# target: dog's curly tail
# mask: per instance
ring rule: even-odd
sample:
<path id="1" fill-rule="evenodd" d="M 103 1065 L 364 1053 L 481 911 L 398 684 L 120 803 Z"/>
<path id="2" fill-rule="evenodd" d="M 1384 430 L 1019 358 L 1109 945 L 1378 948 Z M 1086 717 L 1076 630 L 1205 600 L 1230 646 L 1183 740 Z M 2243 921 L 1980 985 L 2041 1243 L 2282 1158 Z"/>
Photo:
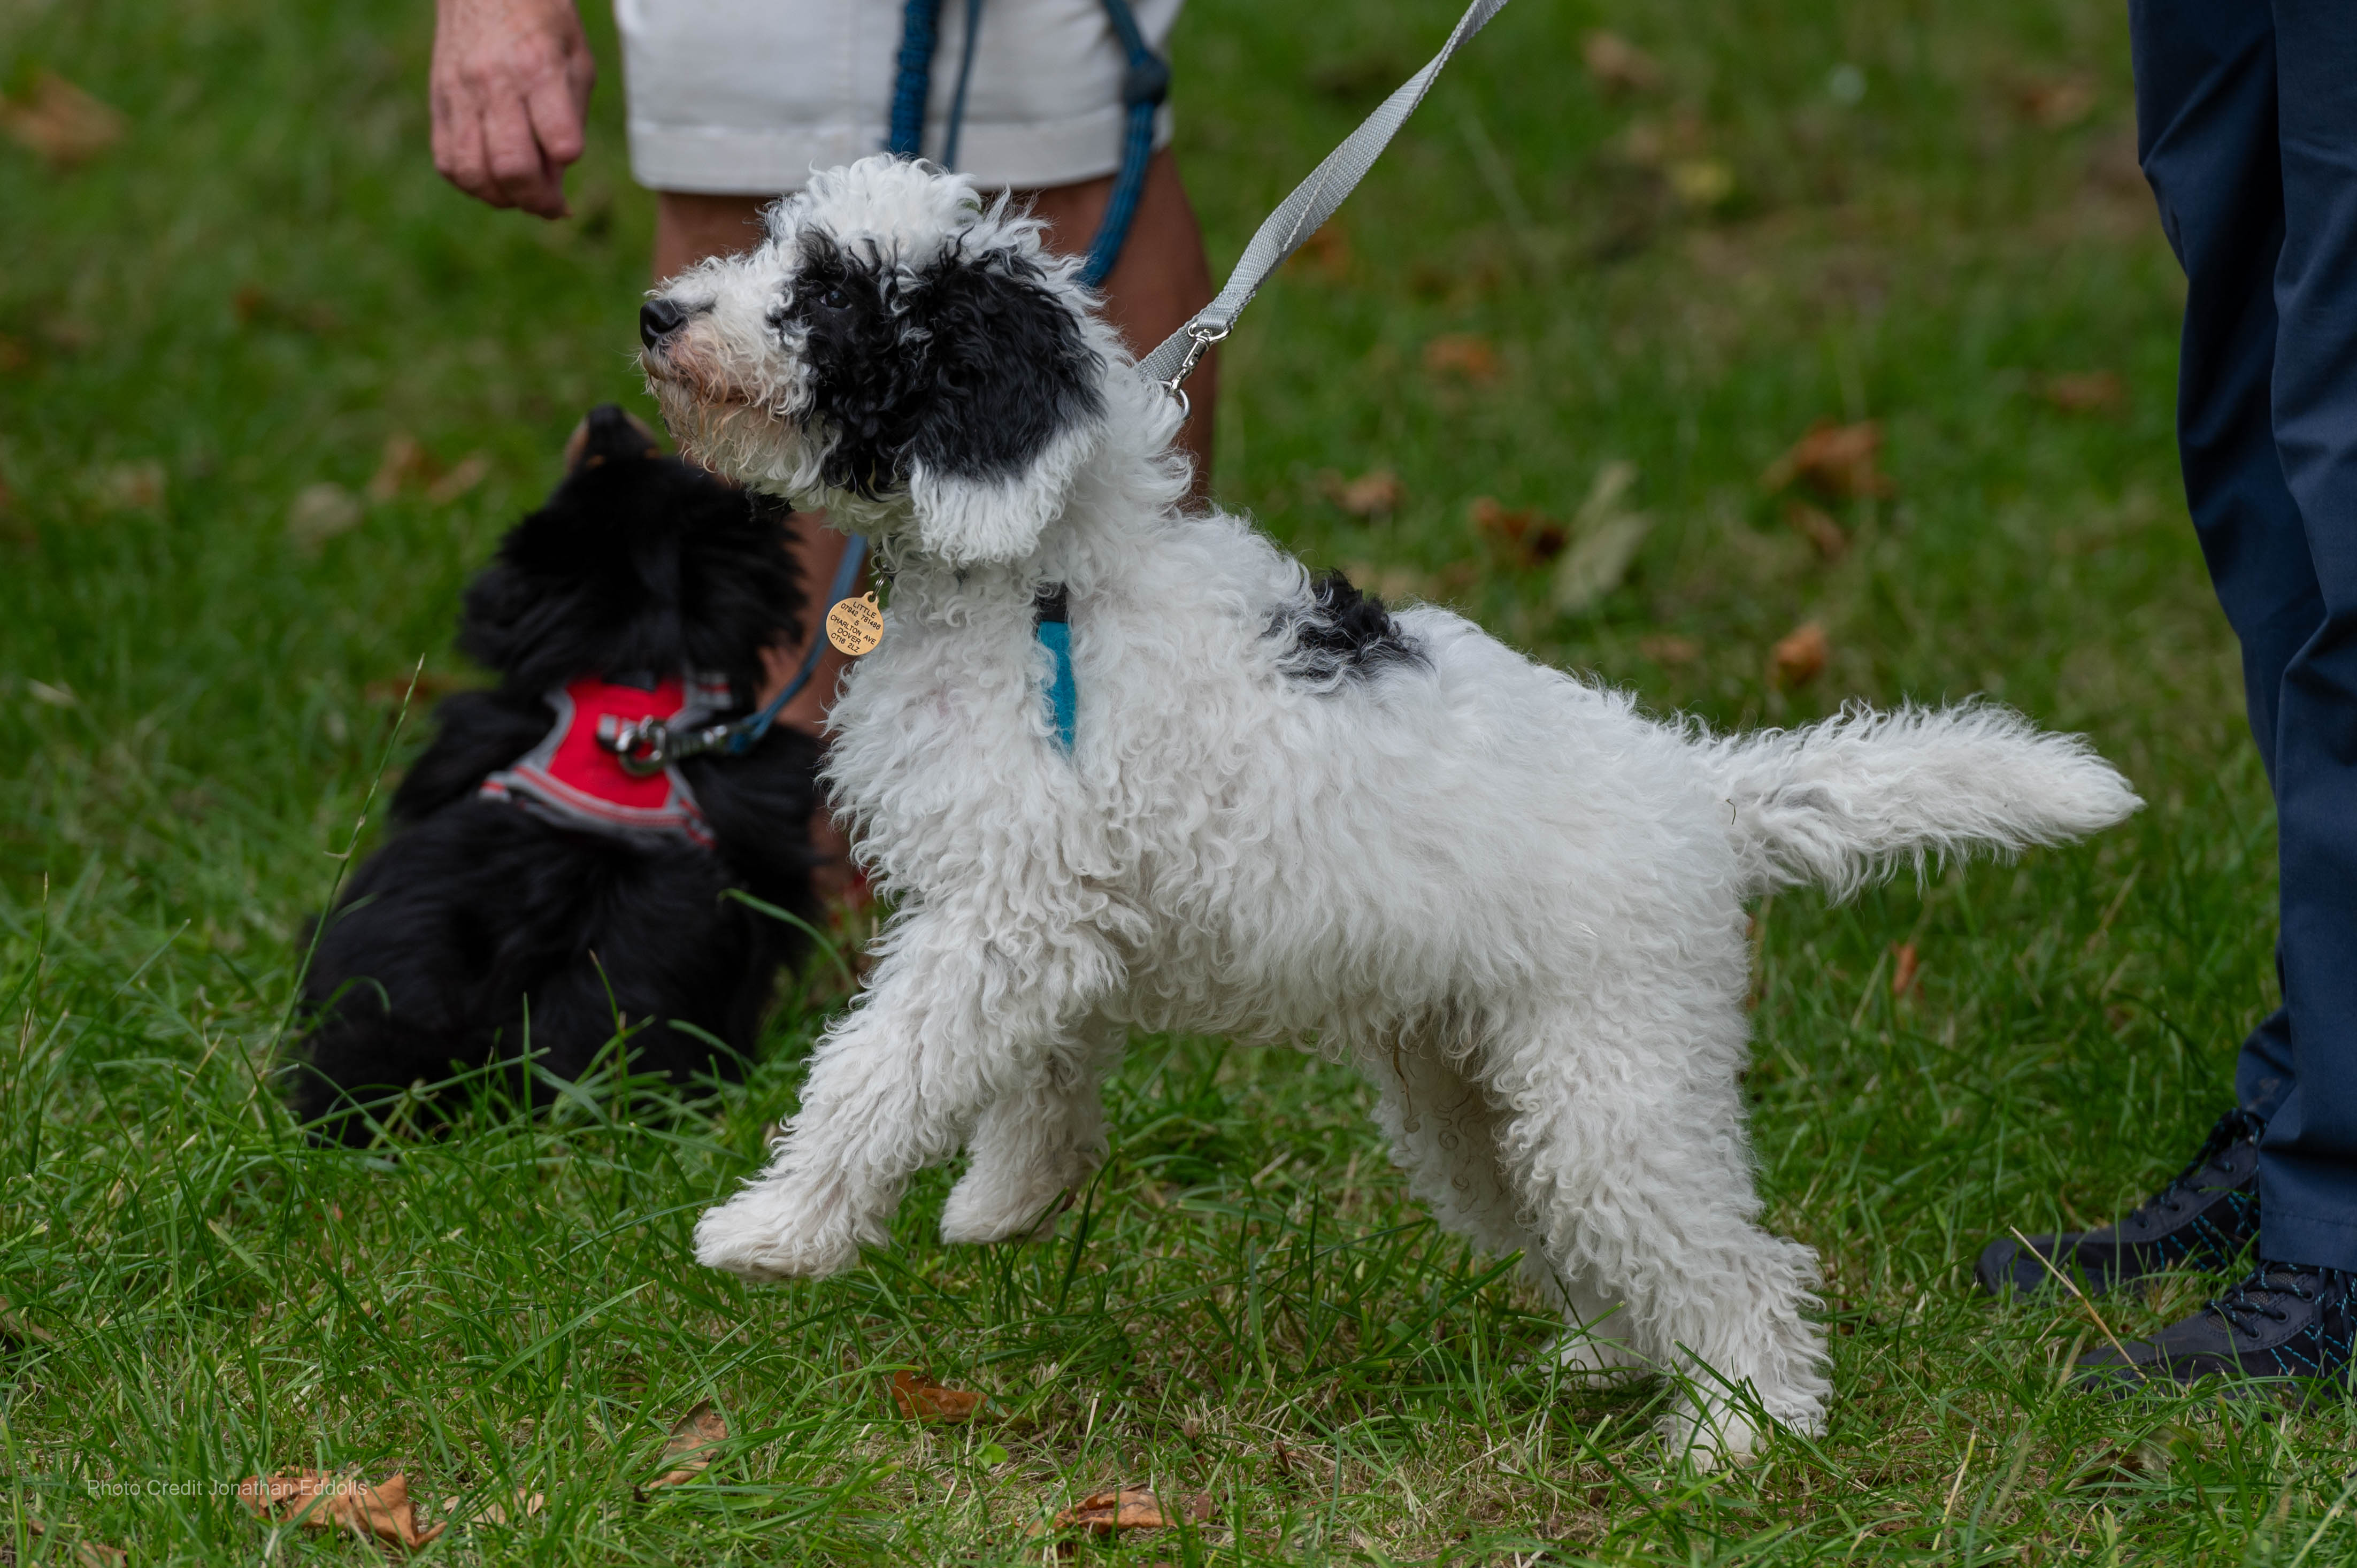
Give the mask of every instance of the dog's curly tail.
<path id="1" fill-rule="evenodd" d="M 1712 739 L 1703 748 L 1727 804 L 1728 830 L 1742 864 L 1747 897 L 1804 882 L 1822 886 L 1839 899 L 1908 863 L 1921 875 L 1926 859 L 1986 851 L 2000 854 L 2079 838 L 2124 820 L 2144 803 L 2083 736 L 2041 733 L 2022 715 L 2002 705 L 1975 702 L 1937 711 L 1911 706 L 1882 714 L 1856 703 L 1814 726 Z"/>

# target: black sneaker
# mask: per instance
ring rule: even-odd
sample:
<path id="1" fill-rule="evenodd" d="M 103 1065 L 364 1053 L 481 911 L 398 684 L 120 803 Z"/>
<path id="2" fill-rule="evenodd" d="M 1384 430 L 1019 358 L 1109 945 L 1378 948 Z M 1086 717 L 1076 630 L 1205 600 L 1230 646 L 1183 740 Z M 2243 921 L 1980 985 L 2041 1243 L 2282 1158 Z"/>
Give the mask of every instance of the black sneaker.
<path id="1" fill-rule="evenodd" d="M 2228 1291 L 2187 1319 L 2166 1327 L 2148 1340 L 2098 1347 L 2079 1358 L 2083 1388 L 2120 1390 L 2147 1385 L 2188 1385 L 2210 1376 L 2329 1382 L 2334 1393 L 2347 1393 L 2352 1337 L 2350 1273 L 2265 1262 Z"/>
<path id="2" fill-rule="evenodd" d="M 2255 1114 L 2238 1109 L 2221 1117 L 2193 1161 L 2162 1190 L 2115 1225 L 2086 1232 L 2033 1236 L 2028 1251 L 2011 1236 L 1991 1242 L 1982 1252 L 1974 1270 L 1978 1285 L 1989 1294 L 2027 1294 L 2054 1286 L 2054 1275 L 2039 1259 L 2048 1258 L 2066 1275 L 2083 1275 L 2086 1287 L 2097 1294 L 2146 1276 L 2179 1268 L 2214 1273 L 2233 1266 L 2258 1233 L 2257 1140 L 2266 1123 Z"/>

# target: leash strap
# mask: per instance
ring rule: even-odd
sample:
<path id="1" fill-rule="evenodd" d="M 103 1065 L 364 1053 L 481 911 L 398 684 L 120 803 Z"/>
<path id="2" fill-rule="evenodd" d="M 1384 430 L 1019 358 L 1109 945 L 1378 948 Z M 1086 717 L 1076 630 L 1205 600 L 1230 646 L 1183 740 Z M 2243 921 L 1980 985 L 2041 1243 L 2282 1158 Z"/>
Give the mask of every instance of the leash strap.
<path id="1" fill-rule="evenodd" d="M 1079 276 L 1086 286 L 1100 287 L 1117 262 L 1136 213 L 1151 156 L 1156 114 L 1168 95 L 1172 73 L 1167 61 L 1149 47 L 1126 0 L 1101 0 L 1127 62 L 1121 91 L 1125 111 L 1122 161 L 1111 198 Z M 920 157 L 942 0 L 906 0 L 886 151 L 905 158 Z M 983 0 L 964 0 L 965 30 L 958 75 L 940 161 L 944 168 L 955 169 Z"/>
<path id="2" fill-rule="evenodd" d="M 814 628 L 811 644 L 795 675 L 775 698 L 756 714 L 734 726 L 726 748 L 731 756 L 748 751 L 763 738 L 783 707 L 810 682 L 827 644 L 823 630 Z M 827 609 L 850 596 L 865 559 L 867 542 L 863 535 L 849 535 L 828 596 Z M 819 620 L 823 627 L 824 611 Z"/>
<path id="3" fill-rule="evenodd" d="M 1473 0 L 1438 53 L 1361 123 L 1262 223 L 1216 299 L 1138 362 L 1142 372 L 1178 394 L 1178 387 L 1211 344 L 1227 336 L 1237 317 L 1269 276 L 1341 205 L 1416 107 L 1455 52 L 1504 7 L 1507 0 Z"/>
<path id="4" fill-rule="evenodd" d="M 1035 638 L 1048 650 L 1053 661 L 1053 671 L 1047 693 L 1052 723 L 1062 750 L 1069 756 L 1075 746 L 1077 692 L 1071 659 L 1068 587 L 1060 583 L 1042 586 L 1035 596 Z"/>

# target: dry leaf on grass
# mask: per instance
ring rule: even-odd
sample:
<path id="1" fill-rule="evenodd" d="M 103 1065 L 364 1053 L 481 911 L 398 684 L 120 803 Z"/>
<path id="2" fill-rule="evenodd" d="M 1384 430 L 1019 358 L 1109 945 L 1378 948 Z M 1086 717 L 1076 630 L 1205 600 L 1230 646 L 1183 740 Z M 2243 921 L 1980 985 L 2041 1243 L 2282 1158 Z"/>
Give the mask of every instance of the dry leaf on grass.
<path id="1" fill-rule="evenodd" d="M 425 487 L 425 499 L 434 505 L 446 505 L 464 496 L 488 477 L 490 467 L 489 457 L 480 452 L 464 457 L 445 474 Z"/>
<path id="2" fill-rule="evenodd" d="M 1612 91 L 1648 91 L 1659 88 L 1664 80 L 1661 66 L 1649 54 L 1620 36 L 1602 29 L 1587 33 L 1582 45 L 1582 59 L 1590 76 L 1599 86 Z"/>
<path id="3" fill-rule="evenodd" d="M 1761 476 L 1762 488 L 1773 493 L 1801 481 L 1828 499 L 1845 500 L 1893 495 L 1894 487 L 1877 467 L 1883 436 L 1878 421 L 1839 426 L 1827 420 L 1820 420 L 1787 452 L 1770 464 Z"/>
<path id="4" fill-rule="evenodd" d="M 1673 193 L 1683 206 L 1704 210 L 1723 204 L 1735 193 L 1736 178 L 1734 167 L 1722 159 L 1706 157 L 1679 160 L 1669 165 L 1663 172 Z"/>
<path id="5" fill-rule="evenodd" d="M 1349 274 L 1352 259 L 1352 249 L 1349 235 L 1339 218 L 1330 218 L 1307 239 L 1286 262 L 1284 270 L 1294 275 L 1309 275 L 1329 282 L 1340 282 Z"/>
<path id="6" fill-rule="evenodd" d="M 1893 945 L 1894 966 L 1889 986 L 1891 996 L 1903 999 L 1910 994 L 1920 973 L 1920 959 L 1917 948 L 1910 942 Z"/>
<path id="7" fill-rule="evenodd" d="M 1532 509 L 1508 509 L 1492 497 L 1476 498 L 1469 506 L 1469 521 L 1473 530 L 1506 564 L 1522 569 L 1550 563 L 1562 553 L 1569 540 L 1567 526 Z"/>
<path id="8" fill-rule="evenodd" d="M 372 1487 L 351 1476 L 299 1471 L 288 1475 L 250 1477 L 239 1485 L 238 1498 L 256 1517 L 275 1520 L 297 1520 L 305 1529 L 342 1529 L 408 1547 L 424 1546 L 440 1536 L 443 1525 L 420 1531 L 404 1473 L 398 1473 Z"/>
<path id="9" fill-rule="evenodd" d="M 712 1463 L 714 1449 L 730 1435 L 725 1418 L 709 1400 L 701 1402 L 672 1426 L 662 1459 L 670 1468 L 661 1477 L 645 1484 L 644 1491 L 683 1484 L 698 1476 Z"/>
<path id="10" fill-rule="evenodd" d="M 1429 340 L 1422 350 L 1422 362 L 1426 372 L 1436 375 L 1452 375 L 1469 381 L 1483 382 L 1495 379 L 1499 369 L 1495 349 L 1488 338 L 1477 334 L 1443 334 Z"/>
<path id="11" fill-rule="evenodd" d="M 1386 468 L 1379 468 L 1348 480 L 1333 470 L 1326 470 L 1318 476 L 1321 492 L 1342 510 L 1353 516 L 1366 518 L 1387 516 L 1397 510 L 1405 499 L 1404 486 L 1394 472 Z"/>
<path id="12" fill-rule="evenodd" d="M 103 1542 L 82 1540 L 76 1543 L 72 1552 L 72 1561 L 83 1568 L 122 1568 L 129 1560 L 127 1551 Z M 27 1517 L 26 1522 L 31 1534 L 38 1537 L 48 1537 L 53 1529 L 38 1518 Z"/>
<path id="13" fill-rule="evenodd" d="M 324 481 L 305 487 L 296 495 L 289 510 L 286 532 L 290 541 L 307 553 L 317 551 L 327 541 L 358 527 L 364 518 L 361 502 L 340 485 Z"/>
<path id="14" fill-rule="evenodd" d="M 440 474 L 439 466 L 416 438 L 405 433 L 397 433 L 386 438 L 378 467 L 366 487 L 370 499 L 380 502 L 390 501 L 404 489 L 429 483 Z"/>
<path id="15" fill-rule="evenodd" d="M 1198 1493 L 1173 1498 L 1168 1508 L 1147 1488 L 1124 1487 L 1091 1493 L 1077 1504 L 1056 1514 L 1046 1529 L 1053 1530 L 1079 1528 L 1102 1535 L 1126 1530 L 1159 1529 L 1184 1521 L 1204 1523 L 1213 1518 L 1213 1505 L 1208 1495 Z M 1036 1523 L 1028 1533 L 1036 1535 L 1043 1531 Z"/>
<path id="16" fill-rule="evenodd" d="M 94 156 L 123 140 L 127 122 L 118 111 L 52 72 L 43 71 L 22 99 L 0 99 L 0 128 L 59 168 L 71 167 Z"/>
<path id="17" fill-rule="evenodd" d="M 2127 390 L 2124 378 L 2115 371 L 2101 371 L 2079 374 L 2061 374 L 2048 378 L 2041 386 L 2041 395 L 2050 405 L 2065 413 L 2112 414 L 2126 407 Z"/>
<path id="18" fill-rule="evenodd" d="M 1551 597 L 1554 607 L 1562 614 L 1581 614 L 1624 582 L 1652 523 L 1645 514 L 1627 510 L 1623 504 L 1639 474 L 1635 465 L 1622 458 L 1604 463 L 1572 522 L 1572 545 L 1556 567 Z"/>
<path id="19" fill-rule="evenodd" d="M 1663 665 L 1682 665 L 1694 662 L 1701 657 L 1703 648 L 1695 639 L 1673 634 L 1660 634 L 1639 638 L 1638 649 L 1647 657 Z"/>
<path id="20" fill-rule="evenodd" d="M 1813 621 L 1802 625 L 1774 645 L 1770 652 L 1771 674 L 1777 684 L 1789 688 L 1800 687 L 1817 678 L 1828 661 L 1830 648 L 1827 635 L 1822 624 Z"/>
<path id="21" fill-rule="evenodd" d="M 2015 104 L 2024 117 L 2046 130 L 2063 130 L 2086 119 L 2098 102 L 2094 85 L 2083 79 L 2072 78 L 2058 81 L 2027 83 L 2015 91 Z"/>
<path id="22" fill-rule="evenodd" d="M 1846 554 L 1850 543 L 1849 535 L 1831 514 L 1819 508 L 1802 501 L 1788 501 L 1783 509 L 1784 521 L 1810 542 L 1822 560 L 1829 563 L 1838 561 Z"/>
<path id="23" fill-rule="evenodd" d="M 906 1419 L 926 1422 L 962 1423 L 972 1419 L 985 1397 L 980 1392 L 945 1388 L 925 1372 L 902 1371 L 894 1373 L 890 1387 L 896 1405 Z"/>

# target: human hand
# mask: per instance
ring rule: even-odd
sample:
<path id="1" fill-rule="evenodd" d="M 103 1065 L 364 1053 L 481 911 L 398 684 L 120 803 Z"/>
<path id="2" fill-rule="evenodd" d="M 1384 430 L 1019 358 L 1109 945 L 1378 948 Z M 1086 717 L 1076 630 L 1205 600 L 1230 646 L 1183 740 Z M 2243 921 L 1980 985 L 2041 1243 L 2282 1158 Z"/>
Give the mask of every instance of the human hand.
<path id="1" fill-rule="evenodd" d="M 439 0 L 429 81 L 434 158 L 439 173 L 459 188 L 494 207 L 519 208 L 550 220 L 569 215 L 562 184 L 565 168 L 583 152 L 586 110 L 595 79 L 595 65 L 571 0 Z"/>

